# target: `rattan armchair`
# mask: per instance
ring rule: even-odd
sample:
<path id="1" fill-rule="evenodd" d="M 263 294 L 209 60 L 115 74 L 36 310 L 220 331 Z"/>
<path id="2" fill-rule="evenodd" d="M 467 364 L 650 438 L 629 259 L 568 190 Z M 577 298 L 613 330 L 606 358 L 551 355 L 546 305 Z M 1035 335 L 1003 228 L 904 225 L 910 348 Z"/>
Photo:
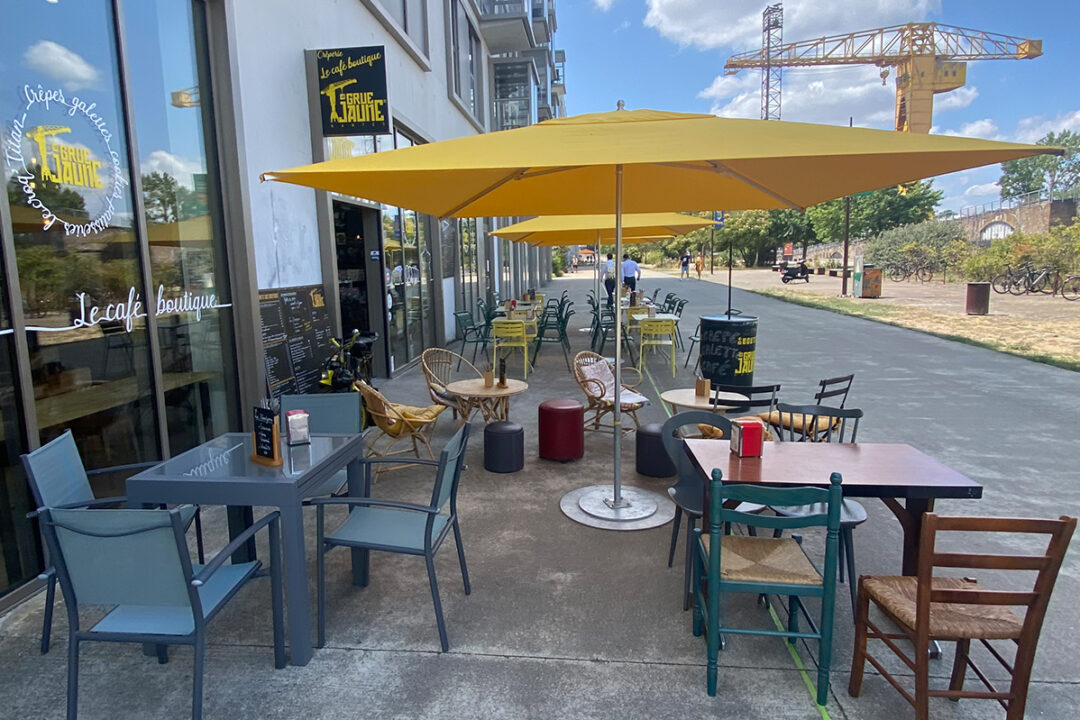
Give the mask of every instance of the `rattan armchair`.
<path id="1" fill-rule="evenodd" d="M 458 354 L 443 348 L 428 348 L 422 354 L 421 364 L 431 398 L 434 403 L 450 408 L 456 420 L 459 414 L 467 419 L 469 408 L 467 401 L 447 391 L 446 386 L 453 380 L 483 378 L 475 366 Z M 456 362 L 458 369 L 452 368 Z M 461 370 L 463 364 L 465 369 Z"/>
<path id="2" fill-rule="evenodd" d="M 355 386 L 362 395 L 366 410 L 373 420 L 377 430 L 381 433 L 370 442 L 368 454 L 371 457 L 386 457 L 409 452 L 409 449 L 391 450 L 401 440 L 411 440 L 413 454 L 420 459 L 420 445 L 426 449 L 429 459 L 434 459 L 429 440 L 433 428 L 439 416 L 448 406 L 437 404 L 423 408 L 389 402 L 379 391 L 362 381 L 356 381 Z M 386 438 L 380 447 L 379 442 Z"/>
<path id="3" fill-rule="evenodd" d="M 586 419 L 586 429 L 614 432 L 614 424 L 602 424 L 603 417 L 614 411 L 614 372 L 611 364 L 601 355 L 588 351 L 583 351 L 574 356 L 573 373 L 575 380 L 587 398 Z M 620 401 L 621 411 L 633 419 L 635 428 L 640 426 L 636 413 L 650 401 L 635 390 L 641 381 L 641 376 L 636 369 L 627 367 L 622 369 L 624 379 Z M 632 373 L 636 378 L 636 382 L 630 383 L 625 382 L 626 373 Z M 631 432 L 630 428 L 623 427 L 622 432 Z"/>

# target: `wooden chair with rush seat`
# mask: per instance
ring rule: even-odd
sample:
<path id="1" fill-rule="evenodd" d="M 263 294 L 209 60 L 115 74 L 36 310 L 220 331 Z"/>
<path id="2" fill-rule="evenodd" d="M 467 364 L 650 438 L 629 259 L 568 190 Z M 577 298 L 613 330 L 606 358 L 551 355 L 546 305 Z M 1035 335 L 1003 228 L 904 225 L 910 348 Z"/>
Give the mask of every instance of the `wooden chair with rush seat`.
<path id="1" fill-rule="evenodd" d="M 945 517 L 930 513 L 923 518 L 917 576 L 859 577 L 855 642 L 848 694 L 857 698 L 861 693 L 865 663 L 869 662 L 915 709 L 916 720 L 929 720 L 931 697 L 996 699 L 1006 711 L 1006 720 L 1021 720 L 1024 716 L 1031 672 L 1042 624 L 1057 576 L 1078 520 L 1063 516 L 1056 520 L 1005 518 Z M 1010 535 L 1007 554 L 943 552 L 936 547 L 939 534 L 959 533 L 1001 536 Z M 948 689 L 930 689 L 929 650 L 934 641 L 956 641 L 956 650 Z M 869 639 L 880 640 L 914 672 L 914 693 L 908 691 L 866 647 Z M 1010 675 L 1008 690 L 999 690 L 969 655 L 972 640 L 978 640 Z M 948 568 L 950 575 L 961 569 L 991 571 L 1002 589 L 990 589 L 978 583 L 975 578 L 937 575 L 935 568 Z M 887 632 L 870 619 L 870 605 L 877 607 L 901 632 Z M 987 690 L 964 690 L 965 675 L 970 666 Z M 1017 555 L 1011 549 L 1031 547 L 1040 537 L 1049 538 L 1044 551 Z M 913 643 L 913 655 L 909 657 L 897 646 L 896 639 Z M 1001 643 L 1016 649 L 1011 662 L 1001 653 Z M 1025 607 L 1021 617 L 1009 608 Z M 1029 582 L 1032 570 L 1037 573 L 1033 584 Z"/>

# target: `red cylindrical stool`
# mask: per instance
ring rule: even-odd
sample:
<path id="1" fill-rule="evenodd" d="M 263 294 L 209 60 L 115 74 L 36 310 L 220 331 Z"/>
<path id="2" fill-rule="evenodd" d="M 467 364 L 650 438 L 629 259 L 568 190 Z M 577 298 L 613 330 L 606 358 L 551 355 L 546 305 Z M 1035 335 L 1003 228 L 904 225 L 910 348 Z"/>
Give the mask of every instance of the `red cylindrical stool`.
<path id="1" fill-rule="evenodd" d="M 576 400 L 563 398 L 545 400 L 539 407 L 539 454 L 541 458 L 561 461 L 565 462 L 583 457 L 584 451 L 584 406 Z"/>

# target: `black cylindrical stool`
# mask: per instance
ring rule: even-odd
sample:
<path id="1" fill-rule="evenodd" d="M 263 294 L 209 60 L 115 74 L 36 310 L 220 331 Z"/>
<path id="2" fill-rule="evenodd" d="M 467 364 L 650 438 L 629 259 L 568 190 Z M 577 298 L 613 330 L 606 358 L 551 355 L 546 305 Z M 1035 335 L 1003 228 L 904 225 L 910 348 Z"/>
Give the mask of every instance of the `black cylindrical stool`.
<path id="1" fill-rule="evenodd" d="M 676 475 L 677 471 L 667 454 L 662 441 L 662 431 L 663 425 L 658 423 L 649 423 L 639 427 L 636 433 L 636 469 L 639 474 L 654 477 L 670 477 Z"/>
<path id="2" fill-rule="evenodd" d="M 499 421 L 486 425 L 484 433 L 484 465 L 485 469 L 492 472 L 505 473 L 520 471 L 524 465 L 524 431 L 521 425 L 513 422 Z"/>

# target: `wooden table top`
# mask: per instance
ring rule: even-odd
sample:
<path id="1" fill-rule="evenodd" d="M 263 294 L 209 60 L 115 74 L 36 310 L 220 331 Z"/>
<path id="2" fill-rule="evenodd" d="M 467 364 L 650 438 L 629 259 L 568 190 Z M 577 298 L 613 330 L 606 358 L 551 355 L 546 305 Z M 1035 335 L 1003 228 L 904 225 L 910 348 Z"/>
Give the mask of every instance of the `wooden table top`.
<path id="1" fill-rule="evenodd" d="M 661 395 L 661 400 L 673 406 L 709 411 L 723 412 L 737 406 L 738 402 L 747 400 L 746 396 L 734 393 L 712 391 L 709 396 L 697 396 L 695 388 L 680 388 L 664 391 Z M 715 405 L 710 402 L 711 398 L 719 395 L 719 400 L 729 400 L 733 403 L 729 405 L 722 404 Z"/>
<path id="2" fill-rule="evenodd" d="M 472 397 L 504 397 L 522 393 L 528 389 L 528 384 L 524 381 L 508 378 L 506 379 L 507 387 L 500 388 L 497 381 L 492 387 L 485 387 L 483 378 L 472 378 L 454 381 L 446 385 L 446 390 L 455 396 Z"/>
<path id="3" fill-rule="evenodd" d="M 709 479 L 713 468 L 721 468 L 725 481 L 741 483 L 759 483 L 772 486 L 807 485 L 828 487 L 831 472 L 839 472 L 843 477 L 844 496 L 855 497 L 928 498 L 980 498 L 984 489 L 981 485 L 909 445 L 878 443 L 849 443 L 767 442 L 761 458 L 739 458 L 730 453 L 728 440 L 686 439 L 686 449 L 696 467 Z"/>

